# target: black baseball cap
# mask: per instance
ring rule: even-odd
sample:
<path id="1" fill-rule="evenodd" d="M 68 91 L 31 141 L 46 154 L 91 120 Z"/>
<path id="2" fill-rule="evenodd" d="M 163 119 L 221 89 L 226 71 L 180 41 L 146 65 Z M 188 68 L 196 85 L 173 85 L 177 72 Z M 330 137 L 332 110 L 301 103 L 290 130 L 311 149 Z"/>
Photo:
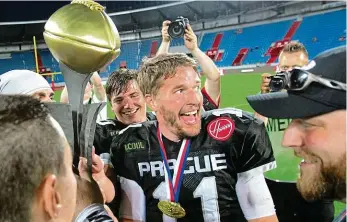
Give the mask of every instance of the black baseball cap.
<path id="1" fill-rule="evenodd" d="M 278 92 L 248 96 L 247 100 L 251 106 L 257 113 L 270 118 L 291 118 L 295 119 L 300 118 L 307 118 L 320 115 L 334 111 L 346 109 L 346 91 L 339 90 L 330 88 L 321 84 L 313 82 L 302 91 L 294 91 Z M 303 67 L 307 71 L 320 77 L 346 83 L 346 46 L 341 46 L 323 52 L 316 56 L 307 66 Z"/>

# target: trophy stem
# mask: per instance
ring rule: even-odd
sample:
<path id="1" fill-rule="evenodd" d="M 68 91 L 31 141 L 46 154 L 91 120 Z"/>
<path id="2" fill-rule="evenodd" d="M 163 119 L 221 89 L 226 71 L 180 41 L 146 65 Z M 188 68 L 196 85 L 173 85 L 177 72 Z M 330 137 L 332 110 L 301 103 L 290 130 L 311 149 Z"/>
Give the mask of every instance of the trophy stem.
<path id="1" fill-rule="evenodd" d="M 85 89 L 87 84 L 90 79 L 92 74 L 84 74 L 78 73 L 72 70 L 63 63 L 59 61 L 60 69 L 63 74 L 67 89 L 69 97 L 69 104 L 71 105 L 74 135 L 74 165 L 78 166 L 79 157 L 81 154 L 80 144 L 80 140 L 81 136 L 80 137 L 82 123 L 83 119 L 83 101 Z"/>

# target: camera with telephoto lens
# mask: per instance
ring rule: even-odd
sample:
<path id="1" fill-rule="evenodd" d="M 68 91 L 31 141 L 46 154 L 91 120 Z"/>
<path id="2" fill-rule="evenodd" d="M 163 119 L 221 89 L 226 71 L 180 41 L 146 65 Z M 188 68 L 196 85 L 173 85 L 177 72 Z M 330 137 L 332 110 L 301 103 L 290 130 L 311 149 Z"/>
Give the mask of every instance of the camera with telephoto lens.
<path id="1" fill-rule="evenodd" d="M 171 38 L 179 38 L 183 36 L 185 32 L 185 28 L 186 29 L 189 22 L 188 18 L 185 18 L 181 16 L 179 16 L 176 20 L 171 22 L 169 25 L 168 29 L 168 33 Z"/>
<path id="2" fill-rule="evenodd" d="M 270 77 L 271 79 L 269 84 L 270 90 L 270 92 L 278 92 L 284 89 L 286 89 L 288 88 L 289 78 L 289 74 L 286 72 L 278 72 L 280 73 L 276 73 L 276 75 Z"/>

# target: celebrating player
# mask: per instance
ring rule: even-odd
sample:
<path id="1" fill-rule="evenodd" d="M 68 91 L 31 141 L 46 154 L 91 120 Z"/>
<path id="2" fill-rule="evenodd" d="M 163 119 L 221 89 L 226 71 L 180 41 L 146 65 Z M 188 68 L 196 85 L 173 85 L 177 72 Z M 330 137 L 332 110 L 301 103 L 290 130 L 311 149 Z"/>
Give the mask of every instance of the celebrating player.
<path id="1" fill-rule="evenodd" d="M 137 81 L 137 72 L 133 70 L 123 69 L 119 69 L 110 75 L 106 84 L 106 93 L 107 97 L 110 102 L 112 110 L 115 115 L 115 119 L 109 119 L 98 122 L 94 139 L 94 144 L 97 154 L 101 156 L 104 161 L 106 167 L 108 164 L 110 147 L 113 137 L 118 134 L 118 132 L 126 127 L 130 124 L 143 122 L 147 120 L 155 120 L 157 116 L 152 112 L 146 112 L 146 105 L 144 96 L 139 87 L 139 83 Z M 205 110 L 209 110 L 218 108 L 211 100 L 206 91 L 204 94 L 204 101 L 203 106 Z"/>
<path id="2" fill-rule="evenodd" d="M 108 163 L 109 151 L 113 136 L 130 124 L 142 122 L 148 120 L 155 120 L 156 118 L 153 112 L 146 112 L 146 106 L 144 96 L 140 90 L 136 79 L 138 74 L 134 71 L 126 69 L 121 69 L 114 72 L 110 75 L 106 85 L 106 94 L 116 118 L 101 121 L 97 124 L 94 145 L 96 148 L 96 153 L 101 155 L 107 167 Z M 203 95 L 203 108 L 205 111 L 219 108 L 220 96 L 220 74 L 218 69 L 214 62 L 198 48 L 197 42 L 197 38 L 191 27 L 189 25 L 184 36 L 185 45 L 197 60 L 201 66 L 202 71 L 206 76 L 205 88 L 204 86 L 201 91 Z M 162 34 L 163 40 L 156 55 L 168 53 L 171 39 L 170 38 L 167 30 L 170 23 L 169 21 L 163 21 Z"/>
<path id="3" fill-rule="evenodd" d="M 202 108 L 202 97 L 200 89 L 200 79 L 194 60 L 183 54 L 164 54 L 145 61 L 139 71 L 138 82 L 149 106 L 156 114 L 158 120 L 131 125 L 120 133 L 112 142 L 111 151 L 111 161 L 120 179 L 122 194 L 120 217 L 125 221 L 176 221 L 176 217 L 183 221 L 277 221 L 272 198 L 264 180 L 263 172 L 273 169 L 275 165 L 272 148 L 263 123 L 237 109 L 223 109 L 210 111 L 201 116 Z"/>

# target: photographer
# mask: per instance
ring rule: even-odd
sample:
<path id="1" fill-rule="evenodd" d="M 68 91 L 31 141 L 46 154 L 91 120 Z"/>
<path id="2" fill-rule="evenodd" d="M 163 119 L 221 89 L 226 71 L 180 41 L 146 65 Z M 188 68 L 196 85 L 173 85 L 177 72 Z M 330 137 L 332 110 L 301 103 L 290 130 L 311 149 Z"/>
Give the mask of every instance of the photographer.
<path id="1" fill-rule="evenodd" d="M 303 44 L 297 41 L 292 41 L 287 44 L 284 47 L 280 54 L 278 59 L 279 61 L 276 72 L 279 73 L 279 72 L 288 71 L 292 70 L 295 67 L 301 67 L 307 64 L 309 60 L 308 52 Z M 261 75 L 261 92 L 262 94 L 271 92 L 270 91 L 270 85 L 269 87 L 270 80 L 272 75 L 268 73 L 265 73 Z M 255 116 L 259 118 L 264 121 L 264 122 L 266 126 L 268 122 L 268 118 L 261 115 L 255 112 Z"/>
<path id="2" fill-rule="evenodd" d="M 220 85 L 220 73 L 217 67 L 211 59 L 203 52 L 198 48 L 197 37 L 189 24 L 186 24 L 185 32 L 183 38 L 184 36 L 184 42 L 185 46 L 191 53 L 201 67 L 202 74 L 206 76 L 205 86 L 201 90 L 204 97 L 204 108 L 209 107 L 209 110 L 213 109 L 217 109 L 219 107 L 221 86 Z M 158 50 L 157 55 L 162 54 L 168 53 L 170 45 L 171 39 L 168 31 L 169 27 L 172 22 L 170 21 L 164 21 L 162 27 L 162 42 Z M 210 103 L 207 105 L 205 104 Z"/>
<path id="3" fill-rule="evenodd" d="M 303 159 L 300 165 L 300 176 L 297 181 L 297 186 L 300 193 L 311 205 L 318 202 L 323 199 L 346 202 L 346 74 L 346 48 L 344 46 L 321 52 L 309 65 L 300 69 L 294 69 L 290 71 L 290 84 L 283 84 L 287 91 L 271 93 L 268 95 L 262 95 L 248 96 L 247 99 L 253 109 L 264 115 L 274 118 L 292 118 L 293 120 L 285 131 L 282 138 L 282 145 L 293 149 L 296 156 Z M 299 201 L 297 204 L 302 204 L 300 207 L 306 218 L 299 221 L 332 221 L 333 213 L 326 210 L 328 208 L 309 208 Z M 346 210 L 339 216 L 342 216 L 334 221 L 346 221 Z M 331 218 L 328 217 L 330 212 Z M 288 193 L 288 190 L 283 191 Z"/>

